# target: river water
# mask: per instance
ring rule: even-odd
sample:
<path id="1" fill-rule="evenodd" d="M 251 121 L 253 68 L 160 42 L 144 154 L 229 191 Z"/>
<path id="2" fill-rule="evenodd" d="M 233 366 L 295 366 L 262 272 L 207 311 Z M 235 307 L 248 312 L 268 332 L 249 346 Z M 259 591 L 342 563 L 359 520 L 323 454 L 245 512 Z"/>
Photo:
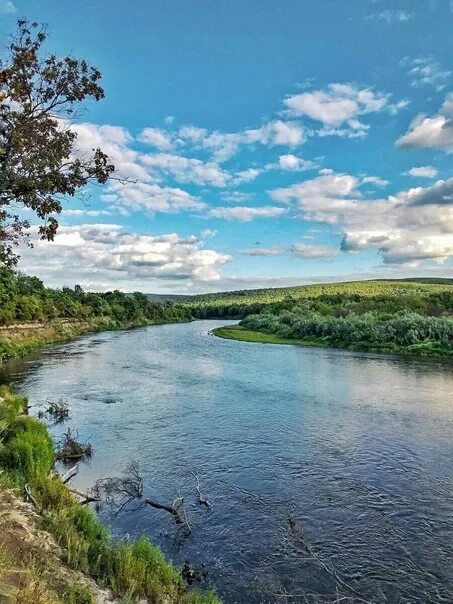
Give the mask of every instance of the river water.
<path id="1" fill-rule="evenodd" d="M 2 379 L 29 396 L 35 413 L 48 401 L 62 399 L 70 405 L 71 417 L 66 425 L 51 428 L 56 438 L 69 426 L 77 429 L 81 440 L 90 439 L 95 451 L 90 463 L 83 463 L 73 484 L 85 489 L 98 478 L 119 475 L 130 460 L 139 461 L 147 496 L 169 504 L 179 493 L 185 499 L 192 532 L 188 537 L 167 512 L 132 504 L 116 517 L 105 507 L 100 514 L 116 536 L 149 535 L 178 565 L 187 560 L 208 572 L 203 586 L 214 586 L 226 603 L 307 602 L 440 603 L 453 603 L 453 367 L 447 361 L 417 360 L 325 349 L 254 344 L 218 339 L 208 332 L 227 321 L 206 321 L 90 335 L 68 344 L 49 347 L 22 360 L 9 362 Z M 197 504 L 194 471 L 199 476 L 202 492 L 212 503 L 212 512 Z"/>

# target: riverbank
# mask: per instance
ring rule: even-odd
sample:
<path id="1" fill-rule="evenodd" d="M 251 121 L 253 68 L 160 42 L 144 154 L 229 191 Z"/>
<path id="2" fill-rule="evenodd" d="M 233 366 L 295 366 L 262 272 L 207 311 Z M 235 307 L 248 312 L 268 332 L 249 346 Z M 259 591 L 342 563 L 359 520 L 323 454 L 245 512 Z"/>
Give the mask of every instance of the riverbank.
<path id="1" fill-rule="evenodd" d="M 15 395 L 5 387 L 0 387 L 0 519 L 1 525 L 0 550 L 0 600 L 6 604 L 32 602 L 36 604 L 82 604 L 107 603 L 111 594 L 113 601 L 132 602 L 144 597 L 150 602 L 170 604 L 219 604 L 219 600 L 212 592 L 188 591 L 180 574 L 164 557 L 161 551 L 144 538 L 134 541 L 114 541 L 88 508 L 79 503 L 77 497 L 54 472 L 55 454 L 53 443 L 45 424 L 27 415 L 28 404 L 26 399 Z M 33 505 L 23 504 L 24 494 Z"/>
<path id="2" fill-rule="evenodd" d="M 325 343 L 321 341 L 305 339 L 296 339 L 284 338 L 278 335 L 255 331 L 248 330 L 240 325 L 234 325 L 230 326 L 225 326 L 213 329 L 211 333 L 216 336 L 225 339 L 229 339 L 241 341 L 269 344 L 278 344 L 302 346 L 313 347 L 326 347 Z"/>
<path id="3" fill-rule="evenodd" d="M 372 346 L 362 342 L 350 344 L 324 339 L 308 339 L 286 338 L 276 334 L 260 331 L 250 330 L 242 325 L 234 325 L 220 327 L 212 330 L 213 335 L 220 338 L 247 342 L 267 344 L 280 344 L 307 347 L 333 348 L 359 352 L 368 352 L 399 355 L 413 357 L 418 356 L 447 358 L 452 356 L 451 346 L 445 348 L 440 345 L 437 346 L 430 343 L 424 346 L 424 343 L 418 343 L 414 345 L 405 347 L 397 346 L 386 343 L 381 346 Z"/>
<path id="4" fill-rule="evenodd" d="M 0 367 L 9 358 L 24 356 L 30 351 L 49 344 L 54 344 L 67 342 L 86 334 L 95 332 L 124 330 L 160 324 L 149 320 L 121 322 L 109 317 L 97 317 L 86 320 L 68 319 L 54 320 L 50 322 L 31 322 L 0 327 Z"/>

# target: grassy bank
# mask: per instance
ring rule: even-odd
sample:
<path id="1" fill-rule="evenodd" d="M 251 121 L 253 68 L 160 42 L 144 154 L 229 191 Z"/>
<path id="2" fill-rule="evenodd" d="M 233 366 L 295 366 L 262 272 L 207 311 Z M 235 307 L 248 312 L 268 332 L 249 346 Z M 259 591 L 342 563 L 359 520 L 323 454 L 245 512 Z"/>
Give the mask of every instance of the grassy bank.
<path id="1" fill-rule="evenodd" d="M 248 330 L 241 325 L 235 325 L 231 326 L 225 326 L 213 329 L 212 332 L 215 336 L 226 339 L 267 344 L 276 344 L 321 347 L 327 345 L 323 342 L 318 340 L 284 338 L 278 335 L 255 331 Z"/>
<path id="2" fill-rule="evenodd" d="M 92 604 L 97 600 L 88 578 L 123 602 L 133 602 L 143 598 L 157 604 L 219 604 L 218 598 L 211 592 L 188 591 L 180 574 L 164 557 L 161 551 L 144 538 L 135 541 L 115 542 L 87 507 L 83 507 L 53 471 L 55 459 L 54 445 L 45 425 L 26 414 L 27 402 L 25 398 L 13 395 L 6 387 L 0 387 L 0 484 L 2 516 L 9 512 L 12 520 L 6 524 L 0 535 L 0 600 L 7 603 L 62 604 Z M 45 547 L 33 548 L 24 558 L 21 540 L 10 537 L 15 524 L 15 497 L 21 498 L 26 490 L 32 495 L 37 515 L 31 522 L 59 546 L 59 555 L 42 555 Z M 87 578 L 85 582 L 75 583 L 76 572 Z M 4 497 L 4 493 L 11 493 L 10 504 Z"/>
<path id="3" fill-rule="evenodd" d="M 315 347 L 336 348 L 360 352 L 372 352 L 392 354 L 397 354 L 403 356 L 453 357 L 453 352 L 451 344 L 445 344 L 428 342 L 405 346 L 399 346 L 389 343 L 384 343 L 380 345 L 359 341 L 350 343 L 337 340 L 331 340 L 327 338 L 302 338 L 284 337 L 274 333 L 248 329 L 246 325 L 225 326 L 213 329 L 212 332 L 215 336 L 226 339 L 266 344 L 276 344 L 291 345 L 307 347 Z"/>
<path id="4" fill-rule="evenodd" d="M 146 319 L 131 321 L 119 321 L 109 317 L 98 317 L 85 320 L 62 320 L 56 319 L 51 322 L 9 326 L 9 327 L 0 327 L 0 366 L 9 358 L 23 356 L 33 350 L 49 344 L 56 344 L 70 341 L 85 334 L 109 330 L 122 330 L 160 324 Z M 170 322 L 180 322 L 172 320 Z"/>
<path id="5" fill-rule="evenodd" d="M 114 329 L 115 325 L 112 321 L 106 318 L 96 318 L 91 320 L 79 321 L 75 320 L 71 321 L 55 320 L 49 323 L 41 323 L 21 325 L 16 325 L 6 328 L 1 328 L 0 333 L 0 367 L 7 358 L 25 355 L 32 350 L 48 344 L 64 342 L 74 339 L 86 333 L 99 331 L 107 329 Z"/>

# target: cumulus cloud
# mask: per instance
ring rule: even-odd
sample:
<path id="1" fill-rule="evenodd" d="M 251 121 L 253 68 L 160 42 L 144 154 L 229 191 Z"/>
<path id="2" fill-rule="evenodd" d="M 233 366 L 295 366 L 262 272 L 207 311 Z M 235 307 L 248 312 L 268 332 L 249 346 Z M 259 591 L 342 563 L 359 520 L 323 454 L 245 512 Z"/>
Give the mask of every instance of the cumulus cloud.
<path id="1" fill-rule="evenodd" d="M 46 242 L 36 239 L 34 248 L 31 252 L 24 250 L 20 267 L 51 282 L 55 281 L 86 284 L 99 281 L 113 287 L 125 285 L 126 289 L 130 289 L 130 284 L 139 281 L 143 289 L 147 281 L 153 282 L 157 279 L 164 279 L 170 281 L 210 281 L 219 279 L 221 266 L 230 260 L 230 256 L 208 249 L 204 249 L 202 241 L 194 236 L 183 238 L 174 233 L 155 236 L 145 234 L 124 232 L 121 226 L 114 224 L 84 224 L 76 226 L 61 226 L 53 243 Z"/>
<path id="2" fill-rule="evenodd" d="M 282 216 L 286 211 L 286 209 L 272 206 L 253 207 L 241 206 L 234 206 L 232 207 L 220 207 L 214 208 L 209 211 L 209 215 L 215 218 L 221 218 L 229 220 L 236 220 L 244 222 L 248 222 L 256 218 L 269 218 Z"/>
<path id="3" fill-rule="evenodd" d="M 286 187 L 276 189 L 270 192 L 271 198 L 276 201 L 287 204 L 293 201 L 300 201 L 304 210 L 312 212 L 316 215 L 317 210 L 330 206 L 341 205 L 344 199 L 353 196 L 360 196 L 359 188 L 360 182 L 355 176 L 346 174 L 336 173 L 328 173 L 309 180 Z"/>
<path id="4" fill-rule="evenodd" d="M 149 180 L 149 174 L 145 167 L 140 164 L 140 154 L 132 148 L 133 138 L 129 132 L 124 128 L 110 125 L 98 125 L 90 123 L 81 123 L 71 126 L 77 135 L 75 152 L 78 156 L 91 155 L 93 148 L 101 148 L 108 156 L 110 161 L 115 167 L 115 174 L 116 178 L 130 179 Z"/>
<path id="5" fill-rule="evenodd" d="M 368 126 L 359 120 L 359 116 L 380 112 L 384 110 L 394 114 L 407 105 L 407 101 L 402 101 L 395 103 L 390 102 L 390 95 L 375 91 L 369 88 L 360 88 L 354 84 L 332 83 L 326 89 L 309 91 L 287 97 L 284 101 L 290 115 L 297 117 L 307 117 L 316 122 L 320 122 L 324 128 L 318 132 L 322 136 L 333 135 L 353 137 L 365 136 Z"/>
<path id="6" fill-rule="evenodd" d="M 420 166 L 412 168 L 403 174 L 414 177 L 423 178 L 433 178 L 438 175 L 438 170 L 431 166 Z"/>
<path id="7" fill-rule="evenodd" d="M 419 187 L 410 189 L 384 199 L 364 199 L 360 191 L 361 181 L 352 175 L 332 173 L 324 175 L 284 188 L 269 192 L 273 200 L 287 204 L 294 203 L 305 220 L 329 224 L 343 235 L 342 249 L 347 251 L 371 249 L 377 249 L 386 264 L 406 263 L 411 264 L 426 260 L 444 261 L 453 255 L 453 179 L 438 182 L 429 187 Z"/>
<path id="8" fill-rule="evenodd" d="M 281 120 L 275 120 L 263 125 L 260 128 L 246 131 L 244 137 L 246 143 L 259 143 L 272 146 L 279 145 L 286 145 L 292 147 L 301 145 L 305 140 L 305 135 L 303 127 L 299 124 L 295 122 L 285 122 Z"/>
<path id="9" fill-rule="evenodd" d="M 299 123 L 292 121 L 273 120 L 263 124 L 258 128 L 230 133 L 218 131 L 211 131 L 191 125 L 182 126 L 176 134 L 183 145 L 193 145 L 195 149 L 203 149 L 211 152 L 213 161 L 218 162 L 224 162 L 236 154 L 241 145 L 250 145 L 259 144 L 271 147 L 276 146 L 283 146 L 296 147 L 304 143 L 306 138 L 304 128 Z"/>
<path id="10" fill-rule="evenodd" d="M 366 176 L 361 179 L 361 184 L 368 184 L 373 185 L 376 187 L 385 187 L 390 184 L 389 181 L 386 180 L 376 176 Z"/>
<path id="11" fill-rule="evenodd" d="M 284 155 L 280 155 L 277 163 L 269 166 L 270 167 L 277 168 L 286 171 L 303 171 L 308 170 L 317 169 L 318 165 L 314 162 L 310 160 L 306 160 L 296 156 L 292 154 L 286 154 Z"/>
<path id="12" fill-rule="evenodd" d="M 148 127 L 143 129 L 138 138 L 139 141 L 152 146 L 160 150 L 168 150 L 172 149 L 174 145 L 174 141 L 169 133 L 162 129 L 156 128 Z"/>
<path id="13" fill-rule="evenodd" d="M 399 147 L 411 149 L 414 148 L 437 148 L 449 153 L 453 151 L 453 94 L 448 94 L 440 109 L 439 114 L 429 117 L 423 114 L 418 115 L 411 123 L 407 132 L 395 143 Z"/>
<path id="14" fill-rule="evenodd" d="M 198 159 L 163 153 L 158 154 L 147 154 L 142 157 L 142 162 L 154 172 L 157 178 L 161 173 L 173 175 L 179 182 L 186 183 L 193 183 L 201 185 L 211 185 L 217 187 L 224 187 L 231 179 L 230 174 L 213 162 L 204 162 Z"/>
<path id="15" fill-rule="evenodd" d="M 415 13 L 400 9 L 391 10 L 390 9 L 375 13 L 366 16 L 366 20 L 382 21 L 388 24 L 397 23 L 405 23 L 411 20 L 415 17 Z"/>
<path id="16" fill-rule="evenodd" d="M 430 86 L 439 91 L 445 88 L 447 82 L 451 75 L 451 71 L 443 69 L 441 65 L 431 56 L 413 58 L 405 57 L 401 62 L 402 67 L 407 68 L 407 72 L 411 80 L 411 85 L 415 87 Z"/>
<path id="17" fill-rule="evenodd" d="M 101 196 L 105 202 L 113 205 L 123 207 L 129 210 L 143 210 L 151 212 L 174 213 L 192 210 L 203 210 L 207 205 L 200 199 L 177 187 L 169 187 L 161 186 L 157 183 L 135 182 L 130 182 L 124 183 L 118 182 L 114 182 L 109 185 L 108 192 Z"/>

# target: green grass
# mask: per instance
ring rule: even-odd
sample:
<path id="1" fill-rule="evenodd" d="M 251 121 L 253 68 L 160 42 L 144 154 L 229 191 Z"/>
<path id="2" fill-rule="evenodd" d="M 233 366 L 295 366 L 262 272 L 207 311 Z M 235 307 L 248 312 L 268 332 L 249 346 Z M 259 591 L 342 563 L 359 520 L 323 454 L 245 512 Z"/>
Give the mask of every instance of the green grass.
<path id="1" fill-rule="evenodd" d="M 257 331 L 246 330 L 242 325 L 234 325 L 232 326 L 225 326 L 213 329 L 212 332 L 215 336 L 225 339 L 227 339 L 266 344 L 274 344 L 293 345 L 313 347 L 324 347 L 329 345 L 326 342 L 314 339 L 298 339 L 286 338 L 273 334 Z"/>
<path id="2" fill-rule="evenodd" d="M 54 446 L 46 427 L 35 418 L 24 415 L 27 404 L 26 398 L 16 396 L 5 387 L 0 386 L 0 470 L 1 486 L 16 487 L 22 490 L 27 483 L 41 511 L 41 526 L 51 533 L 63 550 L 63 560 L 69 567 L 80 571 L 94 579 L 100 586 L 111 590 L 114 596 L 131 602 L 143 598 L 157 604 L 221 604 L 214 592 L 188 591 L 180 574 L 164 556 L 160 549 L 144 538 L 134 541 L 114 541 L 108 532 L 89 509 L 80 505 L 74 496 L 52 471 L 55 460 Z"/>
<path id="3" fill-rule="evenodd" d="M 305 338 L 307 339 L 287 338 L 275 334 L 258 331 L 250 330 L 241 325 L 233 325 L 231 326 L 223 326 L 212 330 L 213 335 L 220 338 L 253 343 L 287 345 L 306 347 L 331 348 L 341 349 L 359 352 L 368 352 L 390 354 L 396 354 L 400 356 L 414 357 L 414 356 L 437 357 L 451 357 L 451 349 L 447 346 L 443 346 L 439 343 L 423 342 L 404 347 L 395 345 L 388 343 L 384 343 L 380 346 L 372 345 L 362 342 L 357 342 L 352 344 L 324 339 Z"/>

